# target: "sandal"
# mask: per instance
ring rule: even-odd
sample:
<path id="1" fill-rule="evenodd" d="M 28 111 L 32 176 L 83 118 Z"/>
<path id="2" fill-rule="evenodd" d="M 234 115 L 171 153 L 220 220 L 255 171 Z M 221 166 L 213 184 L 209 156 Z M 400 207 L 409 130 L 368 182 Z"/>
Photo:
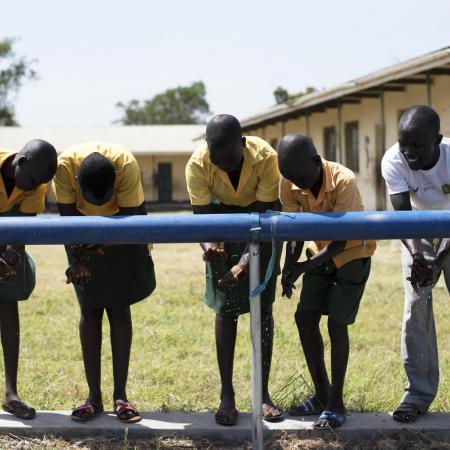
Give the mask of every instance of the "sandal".
<path id="1" fill-rule="evenodd" d="M 419 415 L 424 414 L 416 404 L 406 402 L 402 402 L 393 413 L 393 420 L 403 423 L 412 423 L 417 420 Z"/>
<path id="2" fill-rule="evenodd" d="M 317 421 L 313 425 L 314 430 L 324 430 L 335 429 L 343 425 L 345 421 L 345 414 L 328 410 L 324 410 Z M 328 421 L 324 425 L 324 421 Z"/>
<path id="3" fill-rule="evenodd" d="M 71 420 L 82 423 L 86 423 L 90 421 L 94 418 L 99 414 L 103 412 L 103 404 L 97 404 L 86 402 L 73 410 L 71 414 Z"/>
<path id="4" fill-rule="evenodd" d="M 222 425 L 227 426 L 231 426 L 236 425 L 238 416 L 238 411 L 236 408 L 232 408 L 234 409 L 228 411 L 224 409 L 219 408 L 215 414 L 215 419 L 216 423 Z"/>
<path id="5" fill-rule="evenodd" d="M 23 420 L 29 420 L 35 418 L 36 414 L 36 410 L 25 403 L 19 400 L 13 400 L 6 404 L 2 404 L 2 409 L 7 412 L 12 414 L 16 417 Z"/>
<path id="6" fill-rule="evenodd" d="M 297 407 L 290 407 L 289 414 L 293 416 L 300 416 L 319 415 L 324 410 L 324 406 L 317 397 L 313 396 L 300 403 Z"/>
<path id="7" fill-rule="evenodd" d="M 140 421 L 141 417 L 138 411 L 131 403 L 122 401 L 116 401 L 114 406 L 116 415 L 121 422 L 126 423 L 135 423 Z"/>
<path id="8" fill-rule="evenodd" d="M 268 422 L 275 422 L 280 421 L 284 419 L 284 416 L 283 411 L 276 407 L 275 405 L 271 404 L 263 403 L 262 408 L 262 419 Z"/>

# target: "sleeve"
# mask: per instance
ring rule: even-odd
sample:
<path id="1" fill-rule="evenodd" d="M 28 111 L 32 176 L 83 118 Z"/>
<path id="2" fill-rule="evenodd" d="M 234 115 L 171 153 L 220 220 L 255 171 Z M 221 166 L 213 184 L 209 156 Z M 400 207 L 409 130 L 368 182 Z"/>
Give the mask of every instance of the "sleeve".
<path id="1" fill-rule="evenodd" d="M 21 212 L 29 214 L 34 213 L 38 214 L 44 211 L 45 207 L 45 197 L 47 184 L 42 184 L 36 189 L 32 191 L 26 192 L 20 204 L 19 209 Z"/>
<path id="2" fill-rule="evenodd" d="M 136 159 L 132 158 L 125 162 L 118 175 L 117 200 L 119 207 L 136 207 L 141 205 L 144 201 L 144 196 L 139 167 Z"/>
<path id="3" fill-rule="evenodd" d="M 264 165 L 261 172 L 259 176 L 258 184 L 256 192 L 256 200 L 264 202 L 272 202 L 278 200 L 279 192 L 279 182 L 280 176 L 278 166 L 277 157 L 276 155 L 272 155 L 264 161 Z"/>
<path id="4" fill-rule="evenodd" d="M 57 203 L 68 204 L 76 203 L 76 192 L 74 187 L 72 184 L 70 174 L 70 170 L 65 164 L 60 162 L 58 165 L 57 171 L 52 183 L 52 191 L 54 196 Z"/>
<path id="5" fill-rule="evenodd" d="M 279 189 L 279 194 L 280 200 L 282 204 L 282 208 L 284 212 L 301 212 L 301 206 L 296 199 L 291 189 L 291 183 L 287 180 L 281 176 L 281 178 Z"/>
<path id="6" fill-rule="evenodd" d="M 391 155 L 387 154 L 382 159 L 381 167 L 382 175 L 385 181 L 389 195 L 391 195 L 410 191 L 407 179 L 407 174 L 405 170 L 400 161 L 396 161 L 389 157 Z"/>
<path id="7" fill-rule="evenodd" d="M 190 160 L 186 166 L 185 172 L 187 188 L 190 199 L 191 204 L 195 206 L 202 206 L 207 205 L 211 203 L 211 194 L 210 189 L 208 185 L 205 169 L 198 164 L 191 160 Z"/>
<path id="8" fill-rule="evenodd" d="M 333 212 L 344 212 L 359 211 L 363 211 L 363 206 L 362 201 L 357 185 L 355 178 L 350 178 L 348 179 L 344 179 L 339 181 L 337 186 L 336 201 L 335 206 L 334 204 Z"/>

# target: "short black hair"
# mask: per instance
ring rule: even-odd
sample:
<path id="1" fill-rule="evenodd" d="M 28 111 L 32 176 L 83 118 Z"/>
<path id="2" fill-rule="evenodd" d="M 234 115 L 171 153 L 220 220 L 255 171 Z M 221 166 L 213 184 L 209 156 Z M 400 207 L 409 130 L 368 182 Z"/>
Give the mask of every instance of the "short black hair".
<path id="1" fill-rule="evenodd" d="M 24 156 L 34 164 L 38 164 L 40 167 L 45 169 L 43 182 L 46 183 L 52 179 L 56 173 L 57 167 L 57 152 L 53 145 L 46 141 L 41 139 L 35 139 L 28 141 L 19 153 L 19 156 Z"/>
<path id="2" fill-rule="evenodd" d="M 116 172 L 114 166 L 109 159 L 97 152 L 93 152 L 83 159 L 77 175 L 80 186 L 82 190 L 86 190 L 93 194 L 95 197 L 100 198 L 104 196 L 106 192 L 114 186 L 116 178 Z"/>
<path id="3" fill-rule="evenodd" d="M 411 130 L 418 127 L 422 128 L 426 128 L 431 133 L 438 136 L 440 129 L 440 120 L 439 116 L 434 109 L 426 105 L 415 105 L 404 112 L 400 118 L 399 123 L 399 128 L 403 130 Z"/>
<path id="4" fill-rule="evenodd" d="M 242 136 L 242 131 L 240 123 L 236 117 L 228 114 L 219 114 L 210 119 L 206 128 L 206 139 L 209 147 L 217 147 L 222 148 L 238 141 Z"/>

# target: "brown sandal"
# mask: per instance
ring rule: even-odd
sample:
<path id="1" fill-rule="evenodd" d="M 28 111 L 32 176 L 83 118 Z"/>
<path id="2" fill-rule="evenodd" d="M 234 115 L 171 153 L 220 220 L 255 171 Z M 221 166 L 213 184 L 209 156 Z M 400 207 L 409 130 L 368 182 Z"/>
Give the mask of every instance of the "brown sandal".
<path id="1" fill-rule="evenodd" d="M 141 417 L 138 411 L 131 403 L 125 402 L 116 402 L 115 405 L 115 413 L 119 420 L 124 423 L 135 423 L 140 421 Z"/>
<path id="2" fill-rule="evenodd" d="M 95 404 L 87 402 L 72 410 L 71 419 L 74 421 L 82 423 L 86 423 L 90 421 L 98 415 L 104 411 L 102 404 Z"/>
<path id="3" fill-rule="evenodd" d="M 237 421 L 238 414 L 238 410 L 235 408 L 229 411 L 219 408 L 215 414 L 215 419 L 216 423 L 222 425 L 227 426 L 231 426 L 236 425 Z"/>
<path id="4" fill-rule="evenodd" d="M 402 402 L 398 407 L 393 413 L 393 420 L 403 423 L 412 423 L 417 420 L 419 415 L 423 414 L 423 411 L 415 404 L 406 402 Z"/>

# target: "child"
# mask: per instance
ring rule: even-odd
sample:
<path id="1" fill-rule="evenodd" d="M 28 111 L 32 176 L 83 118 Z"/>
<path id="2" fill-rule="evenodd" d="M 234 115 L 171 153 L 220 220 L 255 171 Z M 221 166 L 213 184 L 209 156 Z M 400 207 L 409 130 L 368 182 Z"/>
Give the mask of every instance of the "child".
<path id="1" fill-rule="evenodd" d="M 295 318 L 306 360 L 315 388 L 315 395 L 289 412 L 294 415 L 321 415 L 314 425 L 316 429 L 338 428 L 345 422 L 345 409 L 343 399 L 343 389 L 349 353 L 348 325 L 354 323 L 360 302 L 370 270 L 370 257 L 375 251 L 375 241 L 316 241 L 317 253 L 304 262 L 297 262 L 303 249 L 303 242 L 288 242 L 286 249 L 286 259 L 282 274 L 283 295 L 291 298 L 295 281 L 304 273 L 300 299 Z M 281 140 L 278 151 L 279 167 L 281 173 L 280 198 L 285 212 L 333 212 L 362 211 L 363 207 L 354 174 L 342 165 L 324 160 L 319 156 L 313 143 L 308 137 L 297 134 L 289 134 Z M 328 315 L 328 328 L 331 344 L 331 358 L 332 380 L 330 384 L 325 366 L 323 342 L 319 326 L 322 314 Z"/>
<path id="2" fill-rule="evenodd" d="M 132 337 L 132 325 L 130 305 L 148 297 L 156 286 L 153 263 L 147 245 L 121 245 L 107 246 L 73 245 L 66 247 L 70 266 L 66 273 L 68 283 L 73 282 L 81 310 L 80 336 L 85 370 L 89 391 L 86 401 L 72 412 L 72 421 L 87 422 L 103 411 L 102 397 L 100 384 L 101 362 L 102 319 L 105 309 L 109 320 L 113 361 L 114 387 L 114 410 L 119 420 L 126 423 L 134 423 L 141 419 L 138 410 L 127 400 L 126 385 Z M 64 216 L 84 215 L 101 216 L 146 214 L 139 167 L 133 155 L 126 149 L 118 145 L 102 142 L 92 142 L 71 147 L 62 153 L 58 159 L 58 167 L 53 187 L 60 214 Z"/>
<path id="3" fill-rule="evenodd" d="M 35 265 L 23 246 L 0 246 L 0 320 L 1 338 L 4 356 L 5 376 L 5 391 L 2 402 L 2 406 L 4 410 L 13 414 L 20 419 L 34 419 L 36 411 L 21 400 L 17 392 L 17 378 L 20 335 L 18 301 L 29 299 L 35 285 Z M 28 142 L 19 153 L 0 148 L 0 216 L 34 216 L 44 210 L 46 185 L 55 175 L 57 163 L 57 153 L 52 145 L 42 140 L 36 139 Z"/>

